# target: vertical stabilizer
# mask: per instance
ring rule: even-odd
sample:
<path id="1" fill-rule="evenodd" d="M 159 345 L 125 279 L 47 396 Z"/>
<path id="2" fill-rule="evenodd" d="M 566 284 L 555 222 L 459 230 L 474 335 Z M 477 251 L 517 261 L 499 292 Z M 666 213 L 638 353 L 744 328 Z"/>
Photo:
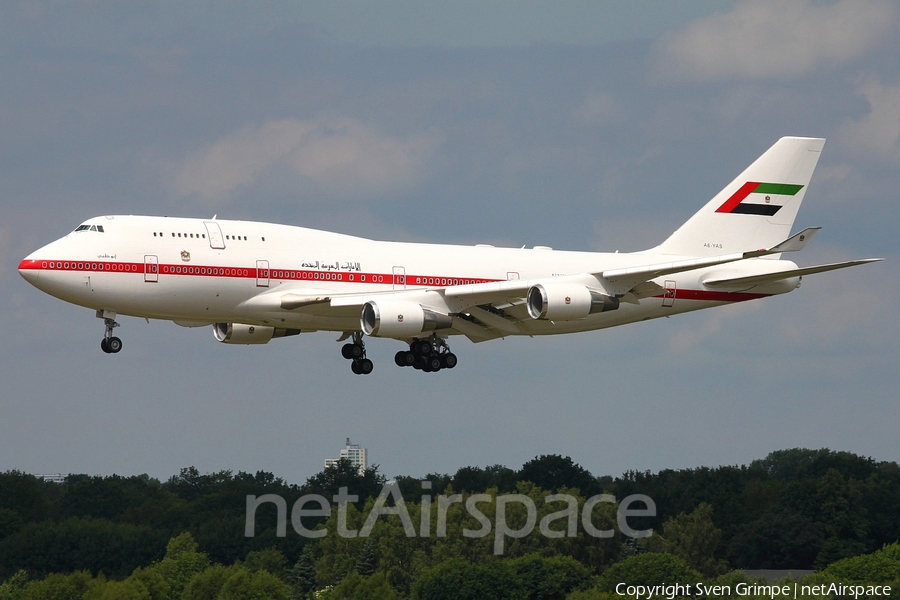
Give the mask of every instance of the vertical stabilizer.
<path id="1" fill-rule="evenodd" d="M 784 137 L 779 140 L 685 223 L 655 250 L 665 254 L 700 257 L 772 247 L 788 237 L 825 142 L 823 138 Z"/>

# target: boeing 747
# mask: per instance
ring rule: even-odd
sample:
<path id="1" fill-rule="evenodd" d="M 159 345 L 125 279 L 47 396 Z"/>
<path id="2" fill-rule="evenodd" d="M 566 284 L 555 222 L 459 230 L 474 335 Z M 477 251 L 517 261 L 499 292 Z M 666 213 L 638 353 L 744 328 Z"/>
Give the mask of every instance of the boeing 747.
<path id="1" fill-rule="evenodd" d="M 518 334 L 531 336 L 583 332 L 786 293 L 798 287 L 803 276 L 882 260 L 866 259 L 804 267 L 782 258 L 783 253 L 800 251 L 820 228 L 790 233 L 826 140 L 817 138 L 786 137 L 779 140 L 661 244 L 645 251 L 622 253 L 560 251 L 541 246 L 526 249 L 378 241 L 295 226 L 244 221 L 143 216 L 101 216 L 87 220 L 65 236 L 35 251 L 19 263 L 18 272 L 33 286 L 59 299 L 95 310 L 106 326 L 100 349 L 112 355 L 122 350 L 122 340 L 113 334 L 120 315 L 169 320 L 187 327 L 210 326 L 217 341 L 232 344 L 260 344 L 303 332 L 338 331 L 343 354 L 356 374 L 370 374 L 374 365 L 366 355 L 365 336 L 397 339 L 407 346 L 395 354 L 395 364 L 429 372 L 455 367 L 458 359 L 448 346 L 449 337 L 461 334 L 476 343 Z"/>

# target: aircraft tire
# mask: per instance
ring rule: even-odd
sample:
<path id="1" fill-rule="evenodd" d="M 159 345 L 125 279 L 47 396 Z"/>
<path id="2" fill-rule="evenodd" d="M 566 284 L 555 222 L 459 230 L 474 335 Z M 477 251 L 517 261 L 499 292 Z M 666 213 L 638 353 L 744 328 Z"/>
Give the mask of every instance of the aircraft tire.
<path id="1" fill-rule="evenodd" d="M 396 352 L 395 358 L 395 362 L 398 366 L 403 367 L 412 366 L 415 364 L 416 358 L 415 354 L 409 351 L 401 351 Z"/>
<path id="2" fill-rule="evenodd" d="M 368 359 L 362 359 L 358 361 L 360 374 L 366 375 L 372 373 L 374 366 L 372 361 Z"/>
<path id="3" fill-rule="evenodd" d="M 116 337 L 110 337 L 107 342 L 106 345 L 110 353 L 118 353 L 122 348 L 122 342 L 120 338 Z"/>
<path id="4" fill-rule="evenodd" d="M 359 361 L 354 359 L 351 363 L 351 370 L 353 373 L 358 375 L 363 373 L 362 372 L 360 366 Z"/>
<path id="5" fill-rule="evenodd" d="M 453 369 L 458 363 L 458 359 L 456 355 L 452 353 L 448 353 L 443 355 L 441 362 L 443 368 Z"/>
<path id="6" fill-rule="evenodd" d="M 107 339 L 102 337 L 100 345 L 103 352 L 109 354 L 110 352 L 109 347 L 108 349 Z"/>

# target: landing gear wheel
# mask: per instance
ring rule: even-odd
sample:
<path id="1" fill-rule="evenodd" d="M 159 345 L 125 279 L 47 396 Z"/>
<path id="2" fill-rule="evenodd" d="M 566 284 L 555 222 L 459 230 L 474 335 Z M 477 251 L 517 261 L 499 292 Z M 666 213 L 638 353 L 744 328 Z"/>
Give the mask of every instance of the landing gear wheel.
<path id="1" fill-rule="evenodd" d="M 373 369 L 373 365 L 372 361 L 366 358 L 365 346 L 362 332 L 353 332 L 353 342 L 342 345 L 341 353 L 344 358 L 351 360 L 351 369 L 354 374 L 366 374 L 371 373 Z"/>
<path id="2" fill-rule="evenodd" d="M 429 367 L 432 372 L 439 371 L 441 368 L 441 359 L 438 355 L 434 354 L 427 358 L 427 363 Z"/>
<path id="3" fill-rule="evenodd" d="M 374 366 L 371 360 L 363 358 L 358 360 L 354 359 L 351 363 L 351 369 L 354 374 L 363 375 L 370 374 L 373 370 Z"/>
<path id="4" fill-rule="evenodd" d="M 458 360 L 455 354 L 448 352 L 448 353 L 441 355 L 441 363 L 443 368 L 453 369 L 458 363 Z"/>
<path id="5" fill-rule="evenodd" d="M 422 340 L 415 340 L 411 345 L 411 351 L 421 355 L 426 356 L 432 352 L 432 344 L 430 340 L 424 339 Z"/>
<path id="6" fill-rule="evenodd" d="M 103 352 L 108 354 L 117 353 L 122 349 L 122 342 L 119 338 L 112 335 L 114 329 L 120 325 L 114 320 L 115 314 L 110 311 L 101 311 L 97 310 L 97 317 L 103 318 L 105 326 L 105 333 L 100 345 Z"/>
<path id="7" fill-rule="evenodd" d="M 413 366 L 416 361 L 416 356 L 413 352 L 409 351 L 398 351 L 395 356 L 395 364 L 400 367 Z"/>

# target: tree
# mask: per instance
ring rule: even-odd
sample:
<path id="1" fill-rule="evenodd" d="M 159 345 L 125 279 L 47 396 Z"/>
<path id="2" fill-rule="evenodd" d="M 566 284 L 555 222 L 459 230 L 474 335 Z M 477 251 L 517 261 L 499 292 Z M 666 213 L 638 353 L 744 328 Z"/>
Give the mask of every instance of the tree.
<path id="1" fill-rule="evenodd" d="M 328 600 L 399 600 L 400 596 L 390 585 L 385 575 L 381 573 L 370 576 L 364 576 L 358 573 L 349 573 L 341 583 L 331 589 L 328 595 Z"/>
<path id="2" fill-rule="evenodd" d="M 181 600 L 217 600 L 220 592 L 226 581 L 233 571 L 233 567 L 226 567 L 219 564 L 215 564 L 195 574 L 186 585 L 181 596 Z"/>
<path id="3" fill-rule="evenodd" d="M 21 591 L 20 595 L 14 596 L 18 600 L 69 600 L 73 598 L 82 598 L 96 583 L 87 571 L 79 571 L 68 575 L 56 574 L 51 574 L 42 580 L 29 582 Z"/>
<path id="4" fill-rule="evenodd" d="M 310 593 L 316 589 L 316 576 L 311 545 L 305 546 L 299 559 L 292 569 L 288 577 L 288 580 L 292 588 L 291 600 L 304 600 L 308 598 Z"/>
<path id="5" fill-rule="evenodd" d="M 519 481 L 530 481 L 542 489 L 554 491 L 564 487 L 569 488 L 577 488 L 583 496 L 589 497 L 601 492 L 597 481 L 590 472 L 575 463 L 571 458 L 558 455 L 541 455 L 525 463 L 518 474 Z"/>
<path id="6" fill-rule="evenodd" d="M 259 571 L 253 572 L 242 566 L 236 565 L 229 568 L 230 574 L 222 586 L 216 600 L 289 600 L 291 593 L 290 586 L 267 571 Z"/>
<path id="7" fill-rule="evenodd" d="M 260 550 L 250 551 L 246 557 L 242 564 L 252 572 L 264 570 L 282 579 L 286 577 L 287 573 L 287 559 L 281 551 L 275 548 L 270 547 Z"/>
<path id="8" fill-rule="evenodd" d="M 522 597 L 531 600 L 564 600 L 570 592 L 586 586 L 590 580 L 590 570 L 573 558 L 566 556 L 557 556 L 547 557 L 534 553 L 511 560 L 511 566 L 526 594 Z"/>
<path id="9" fill-rule="evenodd" d="M 614 564 L 601 574 L 596 587 L 602 591 L 613 592 L 617 584 L 626 582 L 630 585 L 646 585 L 651 586 L 660 584 L 693 583 L 701 579 L 700 574 L 689 566 L 682 558 L 666 553 L 647 552 L 642 554 L 636 555 Z"/>
<path id="10" fill-rule="evenodd" d="M 476 564 L 460 558 L 453 558 L 443 562 L 421 574 L 413 586 L 411 598 L 415 600 L 519 600 L 525 596 L 525 590 L 507 561 L 493 560 L 484 563 Z"/>
<path id="11" fill-rule="evenodd" d="M 95 573 L 102 572 L 111 577 L 126 577 L 138 567 L 162 556 L 167 534 L 147 527 L 115 522 L 103 519 L 86 519 L 72 518 L 60 522 L 46 521 L 26 524 L 15 533 L 0 541 L 0 578 L 20 569 L 25 569 L 34 576 L 43 576 L 51 572 L 64 573 L 85 570 Z"/>
<path id="12" fill-rule="evenodd" d="M 890 584 L 893 590 L 900 588 L 900 543 L 892 543 L 873 553 L 846 558 L 829 565 L 820 572 L 808 577 L 804 582 L 810 585 L 835 582 L 874 585 Z"/>
<path id="13" fill-rule="evenodd" d="M 356 565 L 356 572 L 364 577 L 368 577 L 375 573 L 377 565 L 375 554 L 374 545 L 371 537 L 366 539 Z"/>
<path id="14" fill-rule="evenodd" d="M 50 513 L 51 503 L 44 483 L 32 475 L 13 470 L 0 473 L 0 508 L 4 508 L 14 512 L 25 522 L 39 521 L 48 517 Z"/>
<path id="15" fill-rule="evenodd" d="M 207 555 L 198 551 L 198 545 L 190 533 L 184 533 L 171 539 L 167 546 L 165 558 L 148 568 L 160 574 L 169 585 L 169 598 L 174 600 L 180 598 L 184 589 L 194 576 L 211 566 L 211 562 Z"/>
<path id="16" fill-rule="evenodd" d="M 496 464 L 484 468 L 474 467 L 461 467 L 452 478 L 452 484 L 455 491 L 462 492 L 478 493 L 495 486 L 501 494 L 515 490 L 518 477 L 515 471 L 504 466 Z"/>
<path id="17" fill-rule="evenodd" d="M 349 458 L 340 458 L 334 466 L 327 467 L 322 471 L 307 479 L 303 487 L 303 494 L 319 494 L 330 500 L 333 496 L 338 494 L 340 488 L 346 487 L 349 494 L 358 496 L 357 506 L 362 506 L 368 499 L 377 497 L 386 481 L 385 477 L 377 472 L 378 466 L 373 466 L 360 473 L 358 467 L 353 465 Z"/>
<path id="18" fill-rule="evenodd" d="M 693 512 L 680 514 L 667 520 L 663 525 L 662 535 L 655 535 L 648 540 L 648 547 L 652 550 L 666 551 L 682 558 L 692 567 L 707 577 L 718 575 L 728 571 L 727 562 L 716 558 L 716 553 L 722 537 L 722 531 L 714 526 L 712 519 L 712 507 L 706 503 L 701 503 Z"/>
<path id="19" fill-rule="evenodd" d="M 747 523 L 736 530 L 727 548 L 727 555 L 732 565 L 746 569 L 811 569 L 824 543 L 825 535 L 823 526 L 793 509 L 775 505 L 754 521 Z"/>

